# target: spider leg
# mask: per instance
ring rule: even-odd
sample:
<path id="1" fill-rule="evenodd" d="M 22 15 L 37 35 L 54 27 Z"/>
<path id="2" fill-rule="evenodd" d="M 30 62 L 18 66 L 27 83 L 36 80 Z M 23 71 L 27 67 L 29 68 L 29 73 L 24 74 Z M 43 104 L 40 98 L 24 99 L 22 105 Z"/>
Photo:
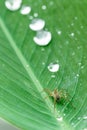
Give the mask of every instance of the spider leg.
<path id="1" fill-rule="evenodd" d="M 56 99 L 54 97 L 54 113 L 55 111 Z"/>

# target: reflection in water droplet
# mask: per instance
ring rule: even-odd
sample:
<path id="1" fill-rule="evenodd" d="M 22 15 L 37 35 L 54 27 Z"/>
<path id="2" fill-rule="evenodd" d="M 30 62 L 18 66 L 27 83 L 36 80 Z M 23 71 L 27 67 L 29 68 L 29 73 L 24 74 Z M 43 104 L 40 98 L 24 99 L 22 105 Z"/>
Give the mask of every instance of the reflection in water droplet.
<path id="1" fill-rule="evenodd" d="M 59 64 L 57 63 L 50 63 L 48 66 L 48 70 L 51 72 L 57 72 L 59 69 Z"/>
<path id="2" fill-rule="evenodd" d="M 46 9 L 46 5 L 42 5 L 42 9 L 45 10 Z"/>
<path id="3" fill-rule="evenodd" d="M 34 18 L 29 26 L 31 30 L 32 29 L 34 31 L 38 31 L 44 28 L 45 24 L 45 21 L 41 19 L 35 18 Z"/>
<path id="4" fill-rule="evenodd" d="M 63 117 L 57 117 L 58 122 L 59 121 L 63 121 Z"/>
<path id="5" fill-rule="evenodd" d="M 52 37 L 50 32 L 42 30 L 40 31 L 38 31 L 36 35 L 33 39 L 36 44 L 42 46 L 48 45 L 50 42 Z"/>
<path id="6" fill-rule="evenodd" d="M 31 7 L 29 6 L 24 6 L 24 4 L 21 8 L 20 12 L 22 15 L 26 15 L 30 13 L 31 11 Z"/>
<path id="7" fill-rule="evenodd" d="M 5 6 L 8 7 L 6 8 L 12 11 L 15 11 L 19 9 L 21 5 L 22 1 L 23 0 L 6 0 L 5 2 Z"/>

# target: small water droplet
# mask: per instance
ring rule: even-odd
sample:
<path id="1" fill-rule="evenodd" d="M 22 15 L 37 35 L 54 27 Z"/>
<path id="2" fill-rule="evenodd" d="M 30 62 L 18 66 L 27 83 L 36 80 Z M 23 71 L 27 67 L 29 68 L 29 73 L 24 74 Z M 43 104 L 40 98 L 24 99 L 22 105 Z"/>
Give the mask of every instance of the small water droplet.
<path id="1" fill-rule="evenodd" d="M 81 66 L 81 62 L 79 62 L 78 65 Z"/>
<path id="2" fill-rule="evenodd" d="M 10 11 L 14 11 L 18 10 L 21 6 L 22 0 L 6 0 L 5 3 L 6 8 L 10 10 Z"/>
<path id="3" fill-rule="evenodd" d="M 72 121 L 71 125 L 74 126 L 74 123 Z"/>
<path id="4" fill-rule="evenodd" d="M 57 72 L 59 69 L 59 64 L 57 63 L 50 63 L 48 66 L 48 70 L 51 72 Z"/>
<path id="5" fill-rule="evenodd" d="M 38 17 L 38 13 L 34 13 L 34 17 Z"/>
<path id="6" fill-rule="evenodd" d="M 42 62 L 42 65 L 45 65 L 45 62 Z"/>
<path id="7" fill-rule="evenodd" d="M 21 8 L 20 12 L 22 15 L 26 15 L 30 13 L 31 12 L 31 8 L 32 7 L 23 5 Z"/>
<path id="8" fill-rule="evenodd" d="M 54 3 L 53 1 L 50 1 L 49 4 L 50 5 L 52 6 Z"/>
<path id="9" fill-rule="evenodd" d="M 79 74 L 75 75 L 78 77 L 79 77 Z"/>
<path id="10" fill-rule="evenodd" d="M 71 23 L 71 26 L 74 26 L 74 23 Z"/>
<path id="11" fill-rule="evenodd" d="M 62 32 L 60 30 L 56 32 L 58 33 L 56 34 L 61 35 Z"/>
<path id="12" fill-rule="evenodd" d="M 78 120 L 82 119 L 80 118 L 82 117 L 78 117 Z"/>
<path id="13" fill-rule="evenodd" d="M 80 28 L 83 29 L 84 27 L 82 24 Z"/>
<path id="14" fill-rule="evenodd" d="M 74 33 L 72 33 L 69 35 L 73 37 L 74 35 Z"/>
<path id="15" fill-rule="evenodd" d="M 45 25 L 45 21 L 41 19 L 35 18 L 34 18 L 29 26 L 31 30 L 32 29 L 34 31 L 38 31 L 43 29 Z"/>
<path id="16" fill-rule="evenodd" d="M 76 20 L 79 18 L 76 16 L 73 18 Z"/>
<path id="17" fill-rule="evenodd" d="M 84 116 L 83 119 L 86 120 L 87 120 L 87 116 Z"/>
<path id="18" fill-rule="evenodd" d="M 51 40 L 52 37 L 50 32 L 42 30 L 40 31 L 38 31 L 36 35 L 33 39 L 36 44 L 41 46 L 45 46 L 49 44 Z"/>
<path id="19" fill-rule="evenodd" d="M 67 114 L 64 113 L 63 115 L 65 116 Z"/>
<path id="20" fill-rule="evenodd" d="M 28 68 L 29 66 L 27 63 L 26 67 Z"/>
<path id="21" fill-rule="evenodd" d="M 83 67 L 85 66 L 81 66 L 81 69 L 85 68 Z"/>
<path id="22" fill-rule="evenodd" d="M 33 18 L 33 16 L 29 16 L 29 19 L 32 20 Z"/>
<path id="23" fill-rule="evenodd" d="M 46 5 L 42 5 L 42 9 L 45 10 L 46 10 Z"/>
<path id="24" fill-rule="evenodd" d="M 57 117 L 58 122 L 59 121 L 63 121 L 63 117 Z"/>

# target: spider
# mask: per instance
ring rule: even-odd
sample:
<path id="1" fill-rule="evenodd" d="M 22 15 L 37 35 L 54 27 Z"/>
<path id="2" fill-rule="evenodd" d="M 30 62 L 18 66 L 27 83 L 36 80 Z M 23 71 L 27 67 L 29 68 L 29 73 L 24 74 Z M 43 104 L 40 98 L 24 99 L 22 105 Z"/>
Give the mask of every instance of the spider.
<path id="1" fill-rule="evenodd" d="M 58 90 L 57 88 L 53 90 L 55 91 L 52 91 L 48 89 L 45 88 L 44 91 L 50 96 L 54 99 L 54 110 L 55 108 L 56 103 L 63 103 L 63 102 L 68 100 L 69 102 L 68 97 L 69 96 L 68 92 L 67 92 L 64 90 Z"/>

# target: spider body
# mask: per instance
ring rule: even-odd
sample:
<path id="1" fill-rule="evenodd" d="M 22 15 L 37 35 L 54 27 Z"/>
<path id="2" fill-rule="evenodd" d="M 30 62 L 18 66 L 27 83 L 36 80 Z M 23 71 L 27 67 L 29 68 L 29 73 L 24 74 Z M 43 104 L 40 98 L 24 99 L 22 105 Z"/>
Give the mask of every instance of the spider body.
<path id="1" fill-rule="evenodd" d="M 48 89 L 44 89 L 45 92 L 48 92 L 46 93 L 54 99 L 54 110 L 55 108 L 56 103 L 60 103 L 62 101 L 67 100 L 68 94 L 65 90 L 62 90 L 54 89 L 54 91 L 52 91 Z"/>

